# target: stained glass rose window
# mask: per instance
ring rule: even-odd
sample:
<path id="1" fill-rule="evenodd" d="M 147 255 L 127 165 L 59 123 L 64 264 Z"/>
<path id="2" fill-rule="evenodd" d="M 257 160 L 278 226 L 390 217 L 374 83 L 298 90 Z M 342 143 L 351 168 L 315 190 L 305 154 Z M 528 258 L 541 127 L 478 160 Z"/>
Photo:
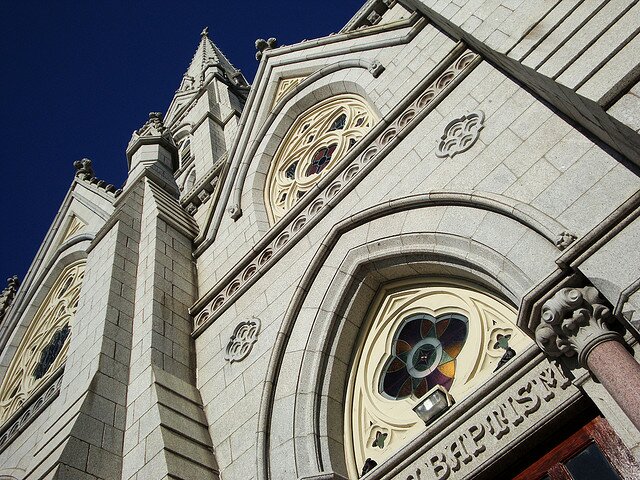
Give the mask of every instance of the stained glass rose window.
<path id="1" fill-rule="evenodd" d="M 424 395 L 428 390 L 436 385 L 440 385 L 447 389 L 451 387 L 455 376 L 456 358 L 462 349 L 468 335 L 468 320 L 465 316 L 451 313 L 434 317 L 428 314 L 416 314 L 405 319 L 398 329 L 394 337 L 391 356 L 387 361 L 382 371 L 379 388 L 382 395 L 391 399 L 401 399 L 412 395 L 418 398 Z"/>

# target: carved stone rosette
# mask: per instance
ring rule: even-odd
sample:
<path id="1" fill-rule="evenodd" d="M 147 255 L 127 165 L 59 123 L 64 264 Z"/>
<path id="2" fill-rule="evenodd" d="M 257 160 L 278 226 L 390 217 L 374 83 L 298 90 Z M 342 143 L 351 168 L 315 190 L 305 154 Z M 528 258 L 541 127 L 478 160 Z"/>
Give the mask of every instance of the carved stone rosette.
<path id="1" fill-rule="evenodd" d="M 254 317 L 252 320 L 244 321 L 238 324 L 233 333 L 226 348 L 225 359 L 230 363 L 242 360 L 248 356 L 254 344 L 257 340 L 260 329 L 260 320 Z"/>
<path id="2" fill-rule="evenodd" d="M 608 307 L 604 305 L 597 289 L 593 287 L 588 286 L 581 288 L 562 288 L 542 306 L 541 322 L 535 330 L 535 337 L 538 344 L 545 353 L 552 357 L 558 357 L 564 354 L 569 357 L 578 354 L 578 360 L 582 366 L 587 366 L 587 359 L 590 353 L 598 344 L 611 340 L 623 340 L 617 332 L 610 330 L 608 325 L 613 323 L 615 319 Z"/>
<path id="3" fill-rule="evenodd" d="M 444 134 L 442 135 L 436 151 L 436 156 L 442 158 L 448 157 L 452 158 L 457 154 L 462 153 L 470 149 L 478 139 L 481 131 L 484 127 L 484 112 L 478 111 L 467 114 L 450 122 L 445 128 Z"/>

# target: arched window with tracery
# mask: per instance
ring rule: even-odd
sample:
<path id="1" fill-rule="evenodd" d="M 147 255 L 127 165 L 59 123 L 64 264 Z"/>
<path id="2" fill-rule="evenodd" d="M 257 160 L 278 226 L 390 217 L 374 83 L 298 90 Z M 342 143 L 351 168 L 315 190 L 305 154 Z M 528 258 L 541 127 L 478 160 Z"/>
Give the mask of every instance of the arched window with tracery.
<path id="1" fill-rule="evenodd" d="M 516 325 L 516 312 L 510 305 L 486 291 L 465 282 L 430 282 L 413 280 L 390 285 L 383 289 L 371 305 L 363 328 L 366 332 L 358 344 L 349 380 L 345 405 L 345 449 L 350 478 L 357 478 L 367 458 L 380 463 L 399 450 L 424 430 L 424 424 L 412 410 L 430 389 L 438 386 L 444 387 L 458 403 L 491 377 L 495 372 L 516 355 L 525 351 L 533 342 Z"/>
<path id="2" fill-rule="evenodd" d="M 326 175 L 373 126 L 379 118 L 362 97 L 354 94 L 342 94 L 320 102 L 298 116 L 279 146 L 268 171 L 264 196 L 270 223 L 274 224 L 292 208 L 322 177 Z"/>
<path id="3" fill-rule="evenodd" d="M 34 315 L 10 363 L 0 389 L 0 425 L 12 416 L 29 398 L 33 393 L 56 373 L 65 362 L 74 319 L 77 308 L 86 265 L 85 259 L 66 266 L 57 278 Z"/>

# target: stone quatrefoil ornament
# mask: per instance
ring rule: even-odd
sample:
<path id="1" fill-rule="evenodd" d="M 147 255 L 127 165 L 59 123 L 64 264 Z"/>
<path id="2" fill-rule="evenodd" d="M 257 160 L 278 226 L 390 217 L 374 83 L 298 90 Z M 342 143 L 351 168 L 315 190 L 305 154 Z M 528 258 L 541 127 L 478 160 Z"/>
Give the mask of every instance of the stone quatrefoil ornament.
<path id="1" fill-rule="evenodd" d="M 475 144 L 484 125 L 484 113 L 481 111 L 475 111 L 452 121 L 447 125 L 438 145 L 436 152 L 436 156 L 442 158 L 450 157 L 452 158 L 457 154 L 467 151 Z"/>
<path id="2" fill-rule="evenodd" d="M 237 325 L 232 334 L 226 348 L 225 359 L 230 363 L 242 360 L 248 356 L 255 342 L 257 341 L 260 330 L 260 320 L 254 317 L 252 320 L 243 321 Z"/>

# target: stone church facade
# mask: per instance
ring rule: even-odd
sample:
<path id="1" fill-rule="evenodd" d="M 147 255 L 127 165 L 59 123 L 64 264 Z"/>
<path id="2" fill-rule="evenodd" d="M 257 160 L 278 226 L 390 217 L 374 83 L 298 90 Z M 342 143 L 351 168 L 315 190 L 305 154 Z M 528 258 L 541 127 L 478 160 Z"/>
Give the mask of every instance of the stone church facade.
<path id="1" fill-rule="evenodd" d="M 0 297 L 0 479 L 406 479 L 518 478 L 523 479 L 640 478 L 640 354 L 638 346 L 640 319 L 640 181 L 639 5 L 634 1 L 412 0 L 369 0 L 337 34 L 284 47 L 272 39 L 256 41 L 259 70 L 251 86 L 203 31 L 196 52 L 165 115 L 152 112 L 126 148 L 129 176 L 120 190 L 95 176 L 90 159 L 79 160 L 71 187 L 24 280 L 12 278 Z"/>

